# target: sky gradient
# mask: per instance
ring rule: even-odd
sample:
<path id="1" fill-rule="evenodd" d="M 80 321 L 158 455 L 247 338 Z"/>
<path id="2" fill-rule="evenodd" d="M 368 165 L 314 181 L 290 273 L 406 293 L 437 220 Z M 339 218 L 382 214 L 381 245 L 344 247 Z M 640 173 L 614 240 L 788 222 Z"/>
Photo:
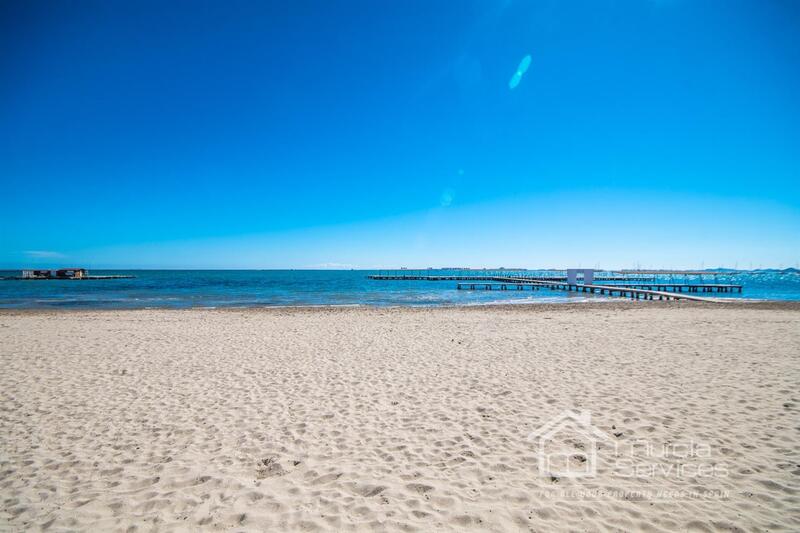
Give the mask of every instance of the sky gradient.
<path id="1" fill-rule="evenodd" d="M 71 265 L 99 268 L 286 268 L 426 266 L 587 267 L 787 267 L 800 263 L 800 8 L 793 2 L 697 2 L 664 0 L 620 2 L 198 2 L 3 2 L 0 11 L 0 268 Z M 526 72 L 516 74 L 526 55 L 532 57 Z"/>

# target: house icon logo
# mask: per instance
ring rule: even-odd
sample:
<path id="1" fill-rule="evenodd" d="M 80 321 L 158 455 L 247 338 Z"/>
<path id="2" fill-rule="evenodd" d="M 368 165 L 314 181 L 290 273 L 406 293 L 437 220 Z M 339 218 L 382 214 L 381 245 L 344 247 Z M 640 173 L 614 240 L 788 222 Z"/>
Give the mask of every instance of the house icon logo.
<path id="1" fill-rule="evenodd" d="M 539 428 L 528 435 L 528 440 L 537 444 L 538 465 L 540 475 L 570 478 L 591 477 L 596 476 L 598 442 L 611 441 L 611 437 L 591 424 L 591 415 L 589 411 L 567 410 L 552 418 Z"/>

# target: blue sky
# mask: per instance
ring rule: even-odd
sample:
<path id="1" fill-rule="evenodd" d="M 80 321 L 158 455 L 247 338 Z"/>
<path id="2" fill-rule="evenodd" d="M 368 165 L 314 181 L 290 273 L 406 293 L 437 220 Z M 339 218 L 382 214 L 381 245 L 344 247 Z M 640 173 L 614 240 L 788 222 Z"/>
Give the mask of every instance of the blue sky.
<path id="1" fill-rule="evenodd" d="M 620 2 L 120 2 L 5 2 L 0 12 L 0 267 L 47 266 L 213 268 L 444 266 L 603 267 L 796 266 L 800 256 L 800 9 L 792 2 L 697 2 L 664 0 Z M 508 85 L 526 54 L 531 64 L 513 89 Z"/>

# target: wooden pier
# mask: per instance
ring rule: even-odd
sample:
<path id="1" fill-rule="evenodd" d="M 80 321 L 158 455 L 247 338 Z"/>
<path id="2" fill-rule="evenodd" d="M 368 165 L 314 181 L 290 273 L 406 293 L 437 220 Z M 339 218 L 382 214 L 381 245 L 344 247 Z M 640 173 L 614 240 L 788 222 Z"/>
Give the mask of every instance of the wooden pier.
<path id="1" fill-rule="evenodd" d="M 489 275 L 425 275 L 391 274 L 380 274 L 376 275 L 368 275 L 368 279 L 374 280 L 393 281 L 501 281 L 509 278 L 505 276 Z M 526 280 L 537 281 L 559 281 L 563 282 L 567 280 L 566 276 L 515 276 Z M 601 276 L 594 278 L 599 281 L 632 281 L 632 277 L 620 276 Z M 651 282 L 655 281 L 655 277 L 642 278 L 637 276 L 636 281 Z"/>
<path id="2" fill-rule="evenodd" d="M 742 293 L 742 285 L 726 284 L 679 284 L 671 283 L 667 284 L 661 283 L 643 283 L 634 284 L 626 283 L 615 286 L 639 289 L 652 290 L 663 292 L 701 292 L 708 293 L 712 292 L 727 293 L 731 293 L 735 292 Z"/>
<path id="3" fill-rule="evenodd" d="M 620 285 L 616 286 L 575 284 L 561 282 L 519 281 L 509 280 L 503 283 L 458 283 L 457 290 L 512 290 L 523 291 L 528 289 L 533 290 L 538 290 L 545 288 L 570 292 L 579 292 L 612 296 L 627 297 L 633 299 L 656 300 L 685 300 L 714 302 L 718 300 L 681 293 L 634 288 Z"/>
<path id="4" fill-rule="evenodd" d="M 404 281 L 457 281 L 457 290 L 487 290 L 516 291 L 548 289 L 582 293 L 651 300 L 676 300 L 719 301 L 715 299 L 693 295 L 699 293 L 742 293 L 743 285 L 718 283 L 690 283 L 687 278 L 683 283 L 675 281 L 674 276 L 693 277 L 707 275 L 715 276 L 727 274 L 720 272 L 682 271 L 605 271 L 594 278 L 593 282 L 606 282 L 601 284 L 591 283 L 583 283 L 580 279 L 569 281 L 566 276 L 559 275 L 562 271 L 553 271 L 553 275 L 542 275 L 542 271 L 527 273 L 516 273 L 497 271 L 451 274 L 439 274 L 405 271 L 407 272 L 391 272 L 368 275 L 370 280 Z M 658 281 L 657 276 L 669 277 L 669 280 Z"/>
<path id="5" fill-rule="evenodd" d="M 613 295 L 616 294 L 623 297 L 640 298 L 635 291 L 645 294 L 670 295 L 678 298 L 677 294 L 681 294 L 685 291 L 690 293 L 731 292 L 742 292 L 742 285 L 720 284 L 686 284 L 666 283 L 646 284 L 630 283 L 611 285 L 605 285 L 574 283 L 548 283 L 549 288 L 570 291 L 583 292 Z M 508 278 L 504 280 L 516 283 L 525 283 L 524 278 Z M 695 297 L 684 295 L 682 299 L 704 299 L 701 297 Z M 543 282 L 532 282 L 538 284 Z"/>
<path id="6" fill-rule="evenodd" d="M 61 268 L 57 269 L 23 269 L 20 276 L 0 277 L 0 280 L 23 280 L 27 281 L 32 280 L 97 280 L 124 279 L 134 278 L 135 276 L 126 274 L 116 275 L 90 275 L 86 268 Z"/>
<path id="7" fill-rule="evenodd" d="M 13 280 L 36 281 L 71 281 L 94 280 L 125 279 L 132 279 L 136 277 L 133 275 L 90 275 L 77 278 L 55 278 L 33 277 L 14 276 L 6 277 L 0 277 L 0 280 Z"/>

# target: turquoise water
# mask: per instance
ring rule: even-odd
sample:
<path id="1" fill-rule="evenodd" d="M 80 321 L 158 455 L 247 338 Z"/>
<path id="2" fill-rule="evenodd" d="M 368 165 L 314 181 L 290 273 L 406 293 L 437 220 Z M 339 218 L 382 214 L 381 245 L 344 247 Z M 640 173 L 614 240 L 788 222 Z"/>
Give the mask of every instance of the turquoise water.
<path id="1" fill-rule="evenodd" d="M 325 305 L 415 306 L 464 305 L 497 303 L 562 302 L 606 298 L 543 289 L 538 291 L 458 291 L 455 281 L 376 281 L 366 278 L 375 271 L 274 270 L 270 271 L 188 271 L 182 270 L 160 271 L 92 271 L 92 275 L 133 274 L 135 279 L 70 281 L 38 281 L 0 280 L 0 308 L 166 308 Z M 760 273 L 739 272 L 714 278 L 719 283 L 743 284 L 743 294 L 713 294 L 700 296 L 778 300 L 800 300 L 800 275 L 796 273 L 764 272 Z M 421 274 L 464 274 L 460 271 L 427 270 Z M 0 271 L 0 276 L 19 276 L 19 271 Z M 684 279 L 679 276 L 674 280 L 680 283 Z M 709 275 L 704 281 L 713 282 Z"/>

